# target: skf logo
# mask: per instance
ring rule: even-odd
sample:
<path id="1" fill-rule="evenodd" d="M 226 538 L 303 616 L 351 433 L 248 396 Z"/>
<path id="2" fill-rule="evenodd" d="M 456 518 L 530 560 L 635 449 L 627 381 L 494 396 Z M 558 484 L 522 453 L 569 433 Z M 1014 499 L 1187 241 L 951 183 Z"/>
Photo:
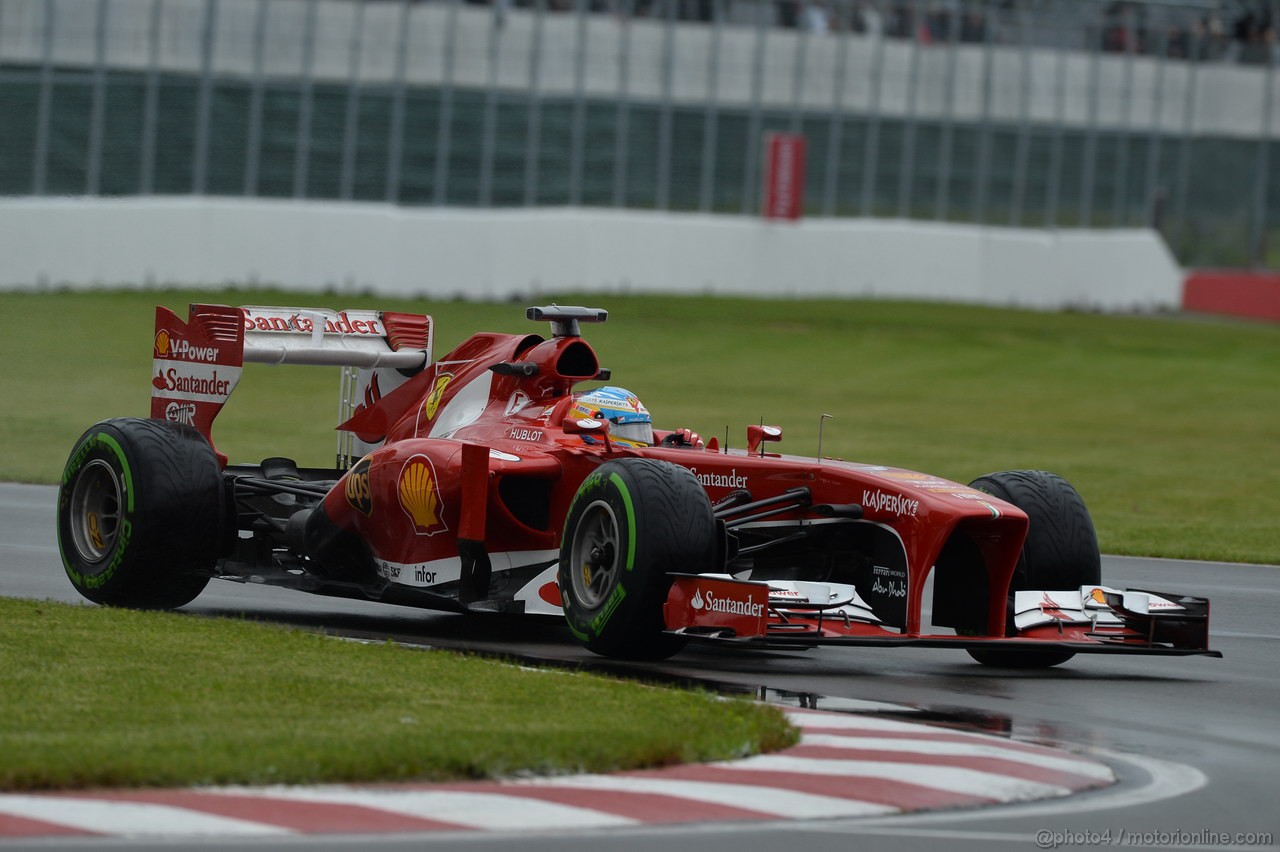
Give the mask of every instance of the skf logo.
<path id="1" fill-rule="evenodd" d="M 357 463 L 347 476 L 344 492 L 348 503 L 355 509 L 367 517 L 371 516 L 373 506 L 372 501 L 370 481 L 370 461 L 366 458 Z"/>
<path id="2" fill-rule="evenodd" d="M 434 384 L 423 405 L 423 415 L 426 420 L 433 420 L 438 410 L 446 390 L 453 378 L 452 374 L 445 373 L 437 376 Z"/>
<path id="3" fill-rule="evenodd" d="M 417 534 L 429 536 L 448 529 L 441 518 L 441 504 L 435 471 L 429 459 L 421 454 L 409 459 L 401 470 L 398 482 L 398 494 L 402 508 L 411 519 Z"/>

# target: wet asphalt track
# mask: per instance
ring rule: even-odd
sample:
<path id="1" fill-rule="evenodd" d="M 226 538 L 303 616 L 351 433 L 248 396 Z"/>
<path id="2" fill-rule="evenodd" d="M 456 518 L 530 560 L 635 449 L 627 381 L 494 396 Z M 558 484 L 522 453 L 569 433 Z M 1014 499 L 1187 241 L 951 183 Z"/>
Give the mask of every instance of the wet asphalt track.
<path id="1" fill-rule="evenodd" d="M 1122 782 L 1109 790 L 1059 802 L 952 813 L 783 825 L 715 825 L 550 835 L 361 838 L 360 845 L 389 849 L 451 848 L 556 850 L 690 848 L 705 852 L 750 849 L 1036 849 L 1038 833 L 1110 833 L 1118 848 L 1243 849 L 1260 847 L 1219 841 L 1217 834 L 1272 832 L 1275 849 L 1280 826 L 1280 567 L 1114 558 L 1104 558 L 1105 583 L 1209 596 L 1212 602 L 1211 639 L 1226 659 L 1081 656 L 1049 672 L 1006 672 L 977 666 L 961 651 L 828 648 L 805 652 L 745 652 L 694 647 L 661 665 L 607 665 L 614 671 L 710 681 L 794 703 L 837 709 L 842 699 L 899 703 L 940 721 L 1094 750 L 1114 765 Z M 476 618 L 310 596 L 276 589 L 215 582 L 186 612 L 249 616 L 357 636 L 519 655 L 577 665 L 601 666 L 558 624 Z M 79 601 L 61 570 L 53 534 L 54 488 L 0 484 L 0 595 Z M 353 838 L 306 838 L 273 842 L 199 842 L 198 849 L 352 848 Z M 2 849 L 165 848 L 163 843 L 56 841 L 0 842 Z M 1085 848 L 1106 843 L 1062 843 L 1060 848 Z"/>

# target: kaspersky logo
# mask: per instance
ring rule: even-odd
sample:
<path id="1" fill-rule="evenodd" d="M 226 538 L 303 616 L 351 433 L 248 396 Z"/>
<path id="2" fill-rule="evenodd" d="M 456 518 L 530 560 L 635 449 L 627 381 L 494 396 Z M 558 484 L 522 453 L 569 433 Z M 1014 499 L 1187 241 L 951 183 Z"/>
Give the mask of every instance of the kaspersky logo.
<path id="1" fill-rule="evenodd" d="M 441 517 L 442 508 L 435 470 L 427 456 L 417 455 L 410 458 L 401 470 L 398 480 L 397 491 L 402 508 L 412 521 L 416 534 L 429 536 L 448 529 Z"/>
<path id="2" fill-rule="evenodd" d="M 190 340 L 180 337 L 175 339 L 168 330 L 162 329 L 156 335 L 154 342 L 155 357 L 159 358 L 214 363 L 219 356 L 219 348 L 211 346 L 197 346 L 192 344 Z"/>

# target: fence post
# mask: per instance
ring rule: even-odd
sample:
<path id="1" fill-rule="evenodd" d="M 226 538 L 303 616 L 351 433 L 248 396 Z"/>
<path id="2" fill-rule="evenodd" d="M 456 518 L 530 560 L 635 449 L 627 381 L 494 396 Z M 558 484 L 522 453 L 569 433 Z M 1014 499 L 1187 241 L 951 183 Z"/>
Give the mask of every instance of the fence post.
<path id="1" fill-rule="evenodd" d="M 45 195 L 47 183 L 47 166 L 51 117 L 54 73 L 52 57 L 56 26 L 56 4 L 50 0 L 44 3 L 42 53 L 37 113 L 36 135 L 33 154 L 32 181 L 32 195 Z"/>
<path id="2" fill-rule="evenodd" d="M 258 179 L 261 153 L 262 119 L 264 103 L 264 81 L 265 34 L 267 19 L 268 0 L 258 0 L 255 18 L 255 29 L 253 47 L 253 69 L 251 82 L 246 147 L 246 158 L 243 195 L 251 197 L 258 195 Z"/>
<path id="3" fill-rule="evenodd" d="M 911 41 L 911 57 L 908 73 L 906 98 L 898 193 L 897 214 L 899 218 L 910 218 L 910 197 L 913 190 L 915 148 L 917 128 L 917 105 L 919 66 L 921 59 L 921 51 L 919 33 L 921 8 L 917 0 L 909 6 L 916 31 Z"/>
<path id="4" fill-rule="evenodd" d="M 1189 61 L 1184 105 L 1183 130 L 1179 151 L 1175 215 L 1179 223 L 1178 245 L 1175 254 L 1184 265 L 1189 265 L 1191 260 L 1188 256 L 1189 221 L 1187 213 L 1191 166 L 1191 151 L 1195 129 L 1194 117 L 1197 103 L 1198 74 L 1201 62 L 1201 53 L 1206 47 L 1205 36 L 1193 36 L 1191 47 L 1193 55 Z"/>
<path id="5" fill-rule="evenodd" d="M 842 145 L 845 78 L 847 67 L 847 56 L 850 39 L 848 33 L 836 33 L 837 43 L 833 75 L 833 98 L 829 116 L 826 160 L 824 168 L 823 215 L 830 217 L 835 215 L 836 203 L 838 192 L 840 159 L 839 152 Z M 837 6 L 844 4 L 846 11 L 853 12 L 848 0 L 835 0 Z"/>
<path id="6" fill-rule="evenodd" d="M 1096 26 L 1090 27 L 1086 26 L 1086 38 L 1091 42 L 1088 90 L 1088 118 L 1086 124 L 1086 136 L 1082 162 L 1079 225 L 1086 228 L 1091 225 L 1096 165 L 1097 143 L 1097 129 L 1099 102 L 1099 82 L 1101 58 L 1101 39 L 1099 30 Z"/>
<path id="7" fill-rule="evenodd" d="M 1251 230 L 1249 252 L 1249 261 L 1252 267 L 1264 266 L 1267 210 L 1267 193 L 1269 186 L 1269 157 L 1272 134 L 1272 123 L 1275 63 L 1274 51 L 1269 51 L 1266 67 L 1261 110 L 1261 127 L 1255 157 L 1255 171 L 1254 194 L 1251 216 Z"/>
<path id="8" fill-rule="evenodd" d="M 1019 124 L 1015 155 L 1012 207 L 1010 221 L 1013 227 L 1021 227 L 1025 200 L 1030 142 L 1031 106 L 1031 82 L 1032 68 L 1026 9 L 1019 9 L 1018 14 L 1018 27 L 1020 43 L 1021 77 L 1019 112 Z"/>
<path id="9" fill-rule="evenodd" d="M 675 55 L 676 9 L 677 0 L 665 0 L 664 28 L 660 77 L 661 83 L 661 100 L 657 146 L 657 183 L 655 199 L 655 209 L 662 211 L 669 209 L 672 172 L 673 94 L 673 86 Z"/>
<path id="10" fill-rule="evenodd" d="M 1144 198 L 1148 213 L 1147 224 L 1154 228 L 1159 229 L 1161 225 L 1159 211 L 1162 207 L 1161 192 L 1159 188 L 1159 178 L 1163 124 L 1164 98 L 1168 53 L 1168 32 L 1163 30 L 1159 43 L 1159 54 L 1153 98 L 1151 127 L 1148 139 L 1147 167 L 1144 194 Z"/>
<path id="11" fill-rule="evenodd" d="M 491 13 L 487 53 L 486 87 L 482 129 L 480 169 L 477 204 L 482 207 L 492 207 L 492 189 L 496 139 L 497 102 L 498 98 L 498 71 L 502 37 L 505 29 L 503 18 L 505 12 L 500 4 L 495 3 Z"/>
<path id="12" fill-rule="evenodd" d="M 613 206 L 619 208 L 626 207 L 628 169 L 628 138 L 630 123 L 629 102 L 628 97 L 629 83 L 631 22 L 635 0 L 620 0 L 618 13 L 620 18 L 619 48 L 618 56 L 619 89 L 615 117 Z"/>
<path id="13" fill-rule="evenodd" d="M 359 77 L 364 36 L 365 3 L 357 3 L 354 7 L 354 17 L 349 45 L 348 83 L 347 88 L 343 130 L 342 153 L 339 193 L 342 200 L 349 200 L 353 197 L 355 164 L 359 135 L 359 117 L 361 90 Z"/>
<path id="14" fill-rule="evenodd" d="M 410 23 L 410 0 L 399 0 L 398 34 L 392 91 L 386 183 L 384 196 L 387 203 L 398 203 L 403 155 L 403 142 L 406 88 L 405 81 Z"/>
<path id="15" fill-rule="evenodd" d="M 1065 112 L 1068 50 L 1064 39 L 1058 44 L 1055 70 L 1054 125 L 1050 139 L 1050 159 L 1046 197 L 1046 206 L 1044 218 L 1044 226 L 1054 230 L 1058 225 L 1058 219 L 1062 174 L 1065 125 Z"/>
<path id="16" fill-rule="evenodd" d="M 990 178 L 991 136 L 991 106 L 993 79 L 993 36 L 994 28 L 992 18 L 986 17 L 988 9 L 994 10 L 995 6 L 984 1 L 981 5 L 984 11 L 984 19 L 982 99 L 975 182 L 976 186 L 973 215 L 974 223 L 980 225 L 985 224 Z"/>
<path id="17" fill-rule="evenodd" d="M 755 5 L 756 26 L 753 58 L 748 128 L 744 156 L 744 177 L 741 212 L 750 215 L 756 212 L 757 200 L 756 192 L 759 178 L 760 141 L 762 126 L 763 73 L 769 10 L 762 2 Z"/>
<path id="18" fill-rule="evenodd" d="M 201 70 L 197 96 L 196 120 L 192 170 L 192 194 L 203 195 L 207 190 L 207 178 L 213 79 L 212 64 L 217 18 L 217 0 L 205 0 L 202 24 Z"/>
<path id="19" fill-rule="evenodd" d="M 538 190 L 541 126 L 540 81 L 543 34 L 547 0 L 534 0 L 534 22 L 529 64 L 529 89 L 525 159 L 524 198 L 525 206 L 534 206 L 537 202 Z"/>
<path id="20" fill-rule="evenodd" d="M 302 79 L 299 104 L 299 111 L 295 143 L 295 160 L 293 194 L 294 198 L 305 198 L 307 194 L 313 101 L 315 32 L 318 0 L 308 0 L 306 11 L 304 30 Z"/>
<path id="21" fill-rule="evenodd" d="M 571 206 L 577 206 L 581 203 L 585 132 L 585 75 L 587 44 L 587 10 L 586 0 L 573 0 L 576 19 L 576 32 L 574 56 L 574 83 L 570 130 L 568 201 Z"/>
<path id="22" fill-rule="evenodd" d="M 86 175 L 86 195 L 94 196 L 99 194 L 102 167 L 106 78 L 106 36 L 109 11 L 109 0 L 98 0 L 95 19 L 95 58 L 93 72 L 93 87 Z"/>
<path id="23" fill-rule="evenodd" d="M 457 15 L 459 0 L 448 0 L 447 31 L 445 37 L 444 62 L 437 130 L 437 144 L 434 169 L 433 203 L 437 206 L 445 205 L 447 199 L 452 130 L 455 62 L 457 31 Z"/>
<path id="24" fill-rule="evenodd" d="M 948 35 L 947 71 L 944 92 L 944 110 L 939 145 L 939 164 L 935 200 L 935 220 L 944 221 L 949 215 L 950 188 L 953 157 L 954 133 L 954 109 L 956 90 L 956 72 L 958 49 L 959 25 L 953 25 Z"/>
<path id="25" fill-rule="evenodd" d="M 811 34 L 808 23 L 802 17 L 796 28 L 796 47 L 792 70 L 792 93 L 791 114 L 789 118 L 789 132 L 793 134 L 802 134 L 802 118 L 803 88 L 806 71 L 807 55 Z"/>
<path id="26" fill-rule="evenodd" d="M 1132 126 L 1134 58 L 1134 40 L 1136 36 L 1130 21 L 1126 23 L 1126 33 L 1123 81 L 1120 98 L 1120 114 L 1116 136 L 1117 153 L 1113 178 L 1113 190 L 1111 227 L 1127 225 L 1128 217 L 1126 208 L 1129 143 Z"/>
<path id="27" fill-rule="evenodd" d="M 714 194 L 716 167 L 716 148 L 718 137 L 718 109 L 720 58 L 724 11 L 721 0 L 713 0 L 714 4 L 711 39 L 708 60 L 708 98 L 704 111 L 703 136 L 700 176 L 699 209 L 703 213 L 710 212 L 714 204 Z"/>
<path id="28" fill-rule="evenodd" d="M 869 84 L 870 98 L 864 148 L 860 214 L 864 217 L 869 217 L 873 215 L 874 194 L 876 171 L 878 167 L 881 97 L 885 36 L 883 28 L 876 38 L 875 46 L 872 54 Z"/>

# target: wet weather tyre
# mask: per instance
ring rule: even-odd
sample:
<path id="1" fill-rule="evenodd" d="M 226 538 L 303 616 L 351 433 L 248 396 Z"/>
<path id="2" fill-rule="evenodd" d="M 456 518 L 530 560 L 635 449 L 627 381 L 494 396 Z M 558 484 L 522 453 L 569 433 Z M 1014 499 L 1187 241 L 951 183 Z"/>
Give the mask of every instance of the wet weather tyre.
<path id="1" fill-rule="evenodd" d="M 629 659 L 664 659 L 679 651 L 687 641 L 683 637 L 665 633 L 663 609 L 671 584 L 670 571 L 694 573 L 710 569 L 714 559 L 716 526 L 708 498 L 690 471 L 677 465 L 650 459 L 626 459 L 605 463 L 583 481 L 569 509 L 562 540 L 558 576 L 564 613 L 571 630 L 589 650 L 605 656 Z"/>
<path id="2" fill-rule="evenodd" d="M 78 440 L 64 470 L 58 496 L 58 539 L 64 567 L 74 587 L 87 599 L 104 605 L 144 609 L 172 609 L 192 601 L 207 585 L 220 548 L 226 513 L 220 467 L 211 446 L 196 430 L 184 425 L 157 420 L 122 418 L 99 422 Z"/>
<path id="3" fill-rule="evenodd" d="M 988 474 L 973 481 L 971 486 L 1015 505 L 1027 514 L 1030 522 L 1027 537 L 1011 582 L 1010 592 L 1025 590 L 1070 590 L 1101 582 L 1101 559 L 1094 526 L 1083 500 L 1073 486 L 1061 477 L 1045 471 L 1021 470 Z M 1047 668 L 1069 660 L 1075 652 L 1056 649 L 1040 651 L 1011 651 L 975 648 L 968 653 L 982 664 L 1007 668 Z"/>

